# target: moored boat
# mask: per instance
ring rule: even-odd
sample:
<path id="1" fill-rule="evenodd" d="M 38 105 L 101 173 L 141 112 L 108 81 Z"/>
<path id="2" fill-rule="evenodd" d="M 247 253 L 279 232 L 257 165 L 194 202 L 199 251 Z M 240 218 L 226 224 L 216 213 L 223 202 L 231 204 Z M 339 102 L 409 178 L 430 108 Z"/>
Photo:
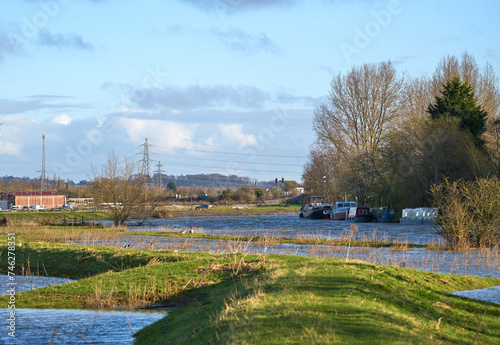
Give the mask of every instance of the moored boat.
<path id="1" fill-rule="evenodd" d="M 390 223 L 395 221 L 395 213 L 394 209 L 389 207 L 390 206 L 382 206 L 382 207 L 370 209 L 373 220 L 378 222 L 385 223 Z"/>
<path id="2" fill-rule="evenodd" d="M 316 219 L 330 219 L 330 215 L 332 208 L 332 204 L 328 204 L 314 205 L 309 204 L 304 206 L 301 210 L 299 214 L 299 217 L 303 218 Z"/>
<path id="3" fill-rule="evenodd" d="M 368 207 L 351 207 L 349 210 L 347 217 L 347 220 L 355 223 L 359 223 L 370 222 L 373 220 L 370 212 L 370 208 Z"/>
<path id="4" fill-rule="evenodd" d="M 437 219 L 438 215 L 438 208 L 414 208 L 412 209 L 403 209 L 401 218 L 399 223 L 406 224 L 415 224 L 430 225 L 434 225 Z"/>
<path id="5" fill-rule="evenodd" d="M 346 220 L 348 214 L 350 209 L 352 207 L 356 208 L 357 206 L 355 202 L 343 201 L 345 202 L 336 202 L 334 206 L 331 210 L 331 219 L 336 220 Z"/>

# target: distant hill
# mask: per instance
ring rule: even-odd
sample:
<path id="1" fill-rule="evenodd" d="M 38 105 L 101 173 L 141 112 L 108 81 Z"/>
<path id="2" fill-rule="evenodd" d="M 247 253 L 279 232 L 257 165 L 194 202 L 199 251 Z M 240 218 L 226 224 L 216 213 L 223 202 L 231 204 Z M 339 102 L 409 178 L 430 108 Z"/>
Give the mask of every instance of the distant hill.
<path id="1" fill-rule="evenodd" d="M 192 187 L 219 188 L 236 188 L 248 186 L 271 187 L 275 185 L 274 181 L 260 181 L 246 177 L 240 177 L 236 175 L 230 175 L 214 174 L 191 174 L 178 176 L 170 175 L 162 175 L 162 179 L 163 185 L 167 185 L 168 182 L 173 181 L 177 187 L 181 186 Z M 157 181 L 157 175 L 155 175 L 153 180 Z"/>
<path id="2" fill-rule="evenodd" d="M 242 177 L 235 175 L 229 175 L 229 176 L 213 173 L 211 174 L 192 174 L 176 176 L 172 175 L 161 175 L 163 185 L 165 186 L 172 180 L 177 186 L 213 188 L 237 188 L 251 186 L 269 188 L 275 186 L 275 181 L 260 181 L 246 177 Z M 13 181 L 33 183 L 39 183 L 37 178 L 31 179 L 24 177 L 5 176 L 0 178 L 5 182 L 13 182 Z M 60 180 L 63 185 L 67 183 L 69 186 L 78 185 L 85 185 L 90 181 L 83 180 L 78 182 L 74 182 L 70 180 Z M 48 179 L 49 186 L 55 185 L 54 180 Z M 156 183 L 158 182 L 156 173 L 153 177 L 153 181 Z"/>

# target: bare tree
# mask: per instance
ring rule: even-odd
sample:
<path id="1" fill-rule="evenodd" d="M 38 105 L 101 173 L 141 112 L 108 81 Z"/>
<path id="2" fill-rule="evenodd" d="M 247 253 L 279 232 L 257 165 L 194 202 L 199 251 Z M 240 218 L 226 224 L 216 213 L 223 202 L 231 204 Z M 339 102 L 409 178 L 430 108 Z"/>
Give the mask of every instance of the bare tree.
<path id="1" fill-rule="evenodd" d="M 134 164 L 127 160 L 121 165 L 114 153 L 109 153 L 107 161 L 100 173 L 93 167 L 93 178 L 90 184 L 90 190 L 95 202 L 105 205 L 106 209 L 110 214 L 116 226 L 121 225 L 130 217 L 135 213 L 140 212 L 140 207 L 144 205 L 146 198 L 145 190 L 141 181 L 134 178 Z"/>
<path id="2" fill-rule="evenodd" d="M 339 73 L 332 81 L 327 103 L 317 108 L 314 115 L 313 126 L 317 140 L 315 148 L 311 150 L 311 161 L 306 165 L 303 177 L 306 185 L 317 193 L 323 190 L 322 176 L 327 176 L 328 183 L 332 186 L 328 189 L 332 195 L 342 196 L 344 192 L 338 189 L 346 189 L 350 191 L 368 191 L 370 186 L 360 186 L 361 181 L 353 176 L 353 172 L 360 168 L 351 162 L 359 157 L 363 157 L 363 161 L 367 163 L 376 161 L 375 156 L 390 130 L 399 126 L 402 116 L 405 92 L 405 74 L 398 74 L 390 61 L 378 64 L 365 64 L 358 67 L 354 67 L 345 75 Z"/>
<path id="3" fill-rule="evenodd" d="M 330 147 L 325 147 L 315 146 L 311 149 L 310 156 L 310 160 L 305 164 L 302 178 L 304 187 L 306 192 L 321 195 L 326 194 L 326 200 L 331 201 L 340 198 L 342 193 L 339 188 L 342 169 L 341 162 L 337 159 L 337 155 L 334 148 Z"/>
<path id="4" fill-rule="evenodd" d="M 316 110 L 313 122 L 313 128 L 320 143 L 325 142 L 335 147 L 338 153 L 344 155 L 350 153 L 372 152 L 377 150 L 389 129 L 396 125 L 402 108 L 402 98 L 404 89 L 405 75 L 399 75 L 390 61 L 378 64 L 365 64 L 361 66 L 352 68 L 345 76 L 340 73 L 332 80 L 327 104 L 321 106 Z"/>

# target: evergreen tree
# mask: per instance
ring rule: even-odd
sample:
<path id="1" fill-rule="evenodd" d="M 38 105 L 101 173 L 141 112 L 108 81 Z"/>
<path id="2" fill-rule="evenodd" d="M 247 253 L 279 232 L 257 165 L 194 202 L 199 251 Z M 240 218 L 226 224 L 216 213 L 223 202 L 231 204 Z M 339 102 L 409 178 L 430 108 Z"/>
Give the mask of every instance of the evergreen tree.
<path id="1" fill-rule="evenodd" d="M 167 185 L 167 189 L 172 190 L 174 193 L 177 192 L 177 188 L 175 183 L 173 181 L 169 181 Z"/>
<path id="2" fill-rule="evenodd" d="M 429 105 L 427 111 L 433 120 L 438 119 L 442 117 L 455 118 L 459 119 L 459 127 L 463 130 L 469 131 L 477 147 L 484 147 L 484 141 L 480 136 L 485 132 L 487 113 L 477 104 L 477 100 L 472 89 L 468 83 L 461 83 L 457 76 L 446 82 L 440 96 L 435 96 L 435 103 Z"/>

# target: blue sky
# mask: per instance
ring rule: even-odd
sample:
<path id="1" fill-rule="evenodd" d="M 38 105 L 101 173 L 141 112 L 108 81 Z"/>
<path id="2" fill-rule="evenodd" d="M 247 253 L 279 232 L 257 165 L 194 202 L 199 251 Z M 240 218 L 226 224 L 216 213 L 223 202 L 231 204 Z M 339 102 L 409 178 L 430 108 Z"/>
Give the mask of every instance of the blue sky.
<path id="1" fill-rule="evenodd" d="M 499 1 L 434 1 L 400 0 L 381 1 L 319 0 L 306 1 L 290 0 L 152 0 L 143 2 L 127 0 L 0 0 L 0 121 L 0 175 L 37 177 L 41 168 L 42 134 L 46 134 L 46 161 L 48 176 L 58 175 L 77 181 L 90 178 L 91 167 L 99 169 L 111 151 L 121 158 L 140 160 L 141 145 L 148 137 L 153 167 L 160 161 L 164 172 L 170 174 L 212 173 L 233 174 L 264 180 L 284 177 L 300 181 L 309 146 L 313 143 L 312 120 L 314 109 L 325 100 L 333 76 L 365 62 L 374 63 L 391 60 L 400 71 L 406 71 L 412 76 L 431 74 L 440 60 L 447 55 L 460 55 L 465 51 L 474 56 L 481 67 L 487 61 L 500 72 L 500 26 L 497 18 L 500 8 Z"/>

